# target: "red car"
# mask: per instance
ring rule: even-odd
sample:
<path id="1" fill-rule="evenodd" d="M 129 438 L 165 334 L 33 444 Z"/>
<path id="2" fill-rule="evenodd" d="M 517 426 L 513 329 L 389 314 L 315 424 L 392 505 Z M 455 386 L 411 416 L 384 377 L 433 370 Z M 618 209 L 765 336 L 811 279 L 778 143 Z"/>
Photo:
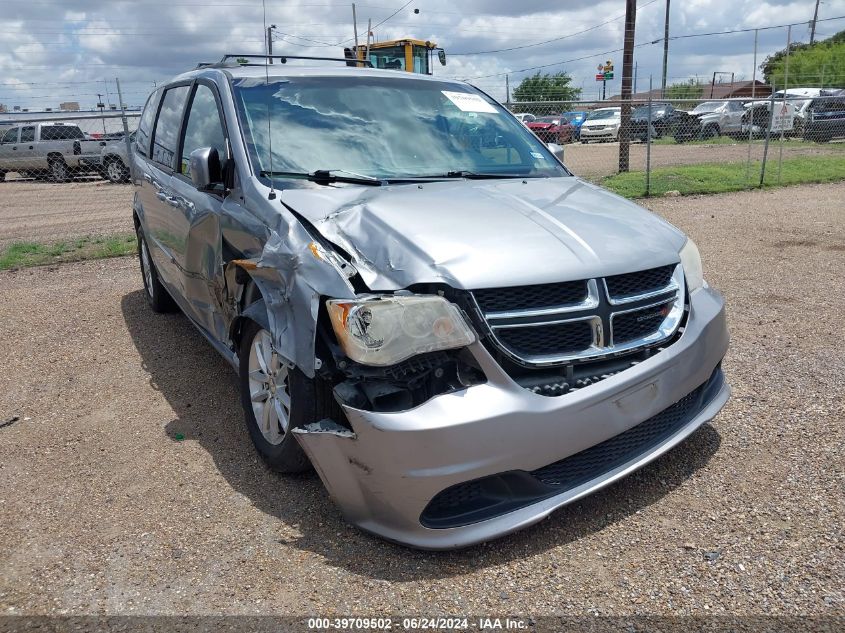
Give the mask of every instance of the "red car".
<path id="1" fill-rule="evenodd" d="M 576 128 L 564 118 L 559 115 L 536 118 L 536 120 L 525 125 L 542 141 L 546 143 L 555 143 L 562 144 L 572 142 Z"/>

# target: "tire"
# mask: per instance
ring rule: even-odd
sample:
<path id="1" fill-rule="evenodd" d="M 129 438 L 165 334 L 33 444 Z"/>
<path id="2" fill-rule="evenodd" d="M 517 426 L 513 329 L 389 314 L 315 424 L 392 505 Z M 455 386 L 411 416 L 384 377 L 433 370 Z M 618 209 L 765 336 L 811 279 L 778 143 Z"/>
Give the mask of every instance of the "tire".
<path id="1" fill-rule="evenodd" d="M 151 309 L 157 313 L 171 312 L 176 309 L 176 305 L 171 296 L 161 283 L 148 249 L 146 241 L 140 224 L 136 230 L 138 245 L 138 254 L 144 288 L 144 294 Z"/>
<path id="2" fill-rule="evenodd" d="M 272 339 L 269 332 L 256 322 L 249 320 L 243 328 L 239 356 L 239 367 L 241 400 L 247 426 L 255 448 L 270 468 L 278 473 L 301 473 L 311 469 L 311 464 L 291 430 L 327 418 L 342 421 L 342 413 L 332 394 L 331 384 L 319 378 L 310 379 L 297 369 L 285 367 L 272 349 Z"/>
<path id="3" fill-rule="evenodd" d="M 720 131 L 718 125 L 712 124 L 705 127 L 702 133 L 702 139 L 709 139 L 716 138 L 720 136 Z"/>
<path id="4" fill-rule="evenodd" d="M 6 177 L 6 172 L 4 171 L 0 171 L 0 182 L 5 181 Z"/>
<path id="5" fill-rule="evenodd" d="M 59 158 L 50 160 L 48 164 L 50 172 L 50 180 L 53 182 L 67 182 L 70 178 L 70 171 L 63 159 Z"/>
<path id="6" fill-rule="evenodd" d="M 105 177 L 111 182 L 117 184 L 124 183 L 128 181 L 130 177 L 129 170 L 120 158 L 111 158 L 106 162 L 104 170 Z"/>

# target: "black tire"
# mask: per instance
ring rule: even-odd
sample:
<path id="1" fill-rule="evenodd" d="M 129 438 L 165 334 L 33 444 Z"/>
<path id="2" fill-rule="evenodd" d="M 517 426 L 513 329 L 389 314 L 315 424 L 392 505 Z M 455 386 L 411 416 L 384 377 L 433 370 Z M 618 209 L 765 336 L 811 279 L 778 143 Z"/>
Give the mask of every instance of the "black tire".
<path id="1" fill-rule="evenodd" d="M 136 228 L 139 261 L 144 287 L 144 294 L 152 310 L 157 313 L 165 313 L 174 311 L 177 306 L 168 292 L 161 283 L 148 249 L 141 225 Z"/>
<path id="2" fill-rule="evenodd" d="M 120 158 L 112 157 L 105 162 L 103 172 L 105 177 L 112 183 L 118 184 L 127 182 L 130 178 L 129 170 Z"/>
<path id="3" fill-rule="evenodd" d="M 712 124 L 705 127 L 702 133 L 702 139 L 709 139 L 716 138 L 720 136 L 720 131 L 718 125 Z"/>
<path id="4" fill-rule="evenodd" d="M 295 367 L 287 371 L 287 387 L 290 398 L 289 427 L 279 443 L 272 443 L 266 439 L 257 422 L 250 391 L 249 372 L 249 360 L 251 348 L 256 337 L 266 330 L 256 322 L 249 320 L 243 326 L 239 354 L 239 367 L 241 400 L 247 426 L 255 448 L 270 468 L 278 473 L 300 473 L 312 469 L 311 463 L 299 444 L 291 430 L 327 418 L 340 422 L 344 417 L 332 394 L 331 384 L 317 377 L 311 380 Z"/>
<path id="5" fill-rule="evenodd" d="M 1 170 L 0 171 L 0 182 L 5 181 L 6 176 L 6 172 Z"/>
<path id="6" fill-rule="evenodd" d="M 50 172 L 50 180 L 53 182 L 67 182 L 70 178 L 70 170 L 62 158 L 54 158 L 49 160 L 48 165 Z"/>

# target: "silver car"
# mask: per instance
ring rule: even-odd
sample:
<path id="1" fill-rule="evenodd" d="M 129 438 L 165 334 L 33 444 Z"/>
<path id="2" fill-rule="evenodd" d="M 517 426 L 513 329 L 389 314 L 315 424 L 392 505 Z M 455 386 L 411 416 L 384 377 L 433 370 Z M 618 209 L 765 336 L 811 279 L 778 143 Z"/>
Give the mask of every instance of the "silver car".
<path id="1" fill-rule="evenodd" d="M 362 68 L 266 63 L 265 58 L 228 58 L 176 77 L 149 97 L 132 150 L 137 182 L 133 208 L 146 299 L 155 312 L 178 307 L 237 371 L 246 423 L 258 453 L 278 472 L 295 472 L 314 467 L 347 520 L 382 537 L 421 548 L 447 549 L 488 540 L 536 523 L 560 507 L 620 479 L 672 448 L 717 414 L 730 393 L 720 367 L 729 341 L 722 296 L 704 282 L 698 249 L 681 231 L 641 207 L 573 176 L 554 154 L 500 105 L 467 83 L 430 77 Z"/>

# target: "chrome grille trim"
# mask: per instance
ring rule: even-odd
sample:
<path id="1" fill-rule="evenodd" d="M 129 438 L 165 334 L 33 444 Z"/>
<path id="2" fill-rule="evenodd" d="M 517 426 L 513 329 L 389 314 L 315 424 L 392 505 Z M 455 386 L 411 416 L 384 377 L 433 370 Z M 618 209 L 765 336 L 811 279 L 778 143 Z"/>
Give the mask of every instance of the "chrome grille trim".
<path id="1" fill-rule="evenodd" d="M 500 311 L 494 311 L 483 313 L 486 319 L 490 321 L 505 319 L 523 318 L 543 316 L 559 315 L 593 309 L 599 306 L 599 289 L 597 281 L 594 279 L 587 280 L 587 295 L 584 301 L 577 303 L 550 307 L 522 310 Z"/>
<path id="2" fill-rule="evenodd" d="M 593 360 L 616 355 L 655 345 L 672 337 L 677 331 L 683 319 L 685 307 L 686 291 L 682 266 L 679 262 L 675 267 L 669 284 L 658 290 L 611 300 L 604 278 L 588 279 L 588 298 L 578 304 L 546 308 L 484 313 L 471 293 L 473 305 L 487 326 L 489 335 L 496 347 L 518 363 L 525 365 L 539 367 L 586 360 Z M 522 355 L 509 348 L 497 335 L 497 331 L 508 328 L 539 327 L 579 321 L 591 321 L 592 338 L 581 351 L 561 354 L 533 355 Z M 648 335 L 619 344 L 613 343 L 613 317 L 618 314 L 625 314 L 655 307 L 672 302 L 668 313 L 658 327 Z M 553 318 L 563 316 L 568 318 Z"/>

